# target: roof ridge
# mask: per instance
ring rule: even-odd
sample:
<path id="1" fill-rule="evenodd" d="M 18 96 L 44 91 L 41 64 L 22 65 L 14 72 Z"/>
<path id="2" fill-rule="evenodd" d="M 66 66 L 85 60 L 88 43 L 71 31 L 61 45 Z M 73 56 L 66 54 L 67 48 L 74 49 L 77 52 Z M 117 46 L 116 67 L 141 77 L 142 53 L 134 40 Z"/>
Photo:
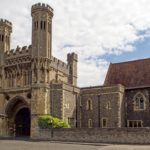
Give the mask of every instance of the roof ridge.
<path id="1" fill-rule="evenodd" d="M 116 84 L 121 84 L 125 86 L 126 87 L 131 87 L 142 86 L 148 84 L 150 85 L 150 79 L 149 81 L 150 75 L 150 58 L 145 58 L 147 59 L 143 59 L 130 61 L 119 63 L 114 64 L 110 64 L 111 66 L 109 68 L 107 75 L 105 79 L 104 85 L 109 86 Z"/>
<path id="2" fill-rule="evenodd" d="M 131 63 L 143 61 L 148 60 L 150 60 L 150 58 L 145 58 L 141 59 L 131 60 L 128 61 L 115 63 L 110 63 L 113 65 L 120 64 Z"/>

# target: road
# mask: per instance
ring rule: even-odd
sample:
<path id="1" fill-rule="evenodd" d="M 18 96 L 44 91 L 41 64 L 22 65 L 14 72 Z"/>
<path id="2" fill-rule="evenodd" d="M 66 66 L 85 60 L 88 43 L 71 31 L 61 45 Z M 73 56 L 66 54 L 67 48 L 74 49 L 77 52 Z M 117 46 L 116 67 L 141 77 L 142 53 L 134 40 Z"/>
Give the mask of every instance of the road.
<path id="1" fill-rule="evenodd" d="M 42 142 L 44 141 L 39 142 L 15 140 L 0 140 L 0 150 L 150 150 L 150 146 L 146 146 L 130 145 L 111 145 L 95 144 L 97 145 L 91 144 L 86 144 L 68 143 L 70 144 L 65 143 L 61 143 L 55 142 L 57 143 L 51 142 Z"/>

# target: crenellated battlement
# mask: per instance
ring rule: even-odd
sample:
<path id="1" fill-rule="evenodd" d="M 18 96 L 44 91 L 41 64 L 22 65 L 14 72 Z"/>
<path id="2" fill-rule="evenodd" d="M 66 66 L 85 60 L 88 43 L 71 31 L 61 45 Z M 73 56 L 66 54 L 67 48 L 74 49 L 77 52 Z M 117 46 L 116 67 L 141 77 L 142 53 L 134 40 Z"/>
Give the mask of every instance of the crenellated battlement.
<path id="1" fill-rule="evenodd" d="M 51 63 L 52 67 L 53 67 L 61 71 L 66 73 L 67 75 L 69 71 L 68 66 L 66 63 L 54 57 L 51 57 Z"/>
<path id="2" fill-rule="evenodd" d="M 6 51 L 5 54 L 6 57 L 9 58 L 23 55 L 30 54 L 31 54 L 32 46 L 32 45 L 27 46 L 29 47 L 26 46 L 20 47 L 18 45 L 16 49 L 11 49 L 10 51 Z"/>
<path id="3" fill-rule="evenodd" d="M 0 19 L 0 25 L 6 25 L 12 27 L 12 23 L 9 21 L 5 19 Z"/>
<path id="4" fill-rule="evenodd" d="M 78 55 L 77 54 L 73 52 L 74 53 L 69 53 L 67 54 L 67 58 L 68 62 L 73 61 L 73 60 L 78 61 Z"/>
<path id="5" fill-rule="evenodd" d="M 53 12 L 53 8 L 48 5 L 49 4 L 41 3 L 36 3 L 38 4 L 34 4 L 32 7 L 32 13 L 38 9 L 46 10 L 52 12 Z"/>

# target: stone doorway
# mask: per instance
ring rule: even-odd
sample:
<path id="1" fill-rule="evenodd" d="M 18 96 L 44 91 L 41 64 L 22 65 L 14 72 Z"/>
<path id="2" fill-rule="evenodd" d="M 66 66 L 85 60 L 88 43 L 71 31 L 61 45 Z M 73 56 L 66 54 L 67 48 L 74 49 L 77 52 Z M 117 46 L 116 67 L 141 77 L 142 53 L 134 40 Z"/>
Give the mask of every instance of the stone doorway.
<path id="1" fill-rule="evenodd" d="M 30 110 L 27 108 L 22 108 L 22 109 L 18 111 L 15 117 L 15 136 L 18 137 L 25 137 L 30 136 Z"/>
<path id="2" fill-rule="evenodd" d="M 8 120 L 8 134 L 9 136 L 22 137 L 29 137 L 30 135 L 31 119 L 30 107 L 28 102 L 22 97 L 21 96 L 17 96 L 13 98 L 8 102 L 6 109 L 6 113 Z"/>

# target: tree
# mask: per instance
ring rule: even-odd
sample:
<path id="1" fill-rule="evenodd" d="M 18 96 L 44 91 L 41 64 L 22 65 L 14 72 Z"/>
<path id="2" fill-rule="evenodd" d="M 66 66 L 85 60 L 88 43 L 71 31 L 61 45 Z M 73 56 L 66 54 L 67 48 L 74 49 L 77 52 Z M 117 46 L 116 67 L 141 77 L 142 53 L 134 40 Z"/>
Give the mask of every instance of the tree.
<path id="1" fill-rule="evenodd" d="M 59 128 L 70 128 L 70 125 L 65 122 L 62 120 L 58 118 L 54 117 L 53 117 L 50 115 L 43 115 L 39 117 L 38 123 L 40 128 L 43 129 Z"/>

